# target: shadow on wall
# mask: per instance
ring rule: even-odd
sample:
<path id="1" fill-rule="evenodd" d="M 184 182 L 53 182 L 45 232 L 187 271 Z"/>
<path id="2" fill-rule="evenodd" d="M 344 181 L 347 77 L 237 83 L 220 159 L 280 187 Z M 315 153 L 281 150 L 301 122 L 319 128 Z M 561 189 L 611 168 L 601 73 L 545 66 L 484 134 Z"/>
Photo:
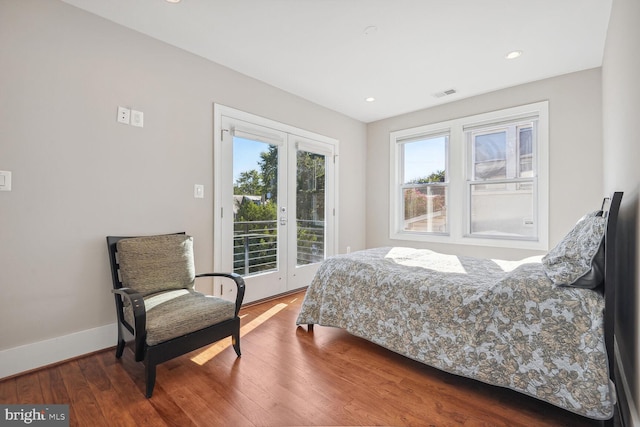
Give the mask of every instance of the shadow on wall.
<path id="1" fill-rule="evenodd" d="M 628 399 L 635 399 L 638 388 L 638 356 L 636 352 L 638 345 L 638 326 L 636 322 L 638 308 L 635 304 L 639 287 L 636 282 L 637 272 L 637 243 L 636 239 L 638 226 L 638 192 L 632 194 L 626 192 L 622 202 L 619 214 L 617 243 L 619 242 L 617 249 L 617 258 L 618 262 L 616 270 L 618 275 L 616 279 L 617 286 L 615 323 L 617 328 L 615 333 L 619 351 L 629 389 L 634 396 L 627 396 Z"/>

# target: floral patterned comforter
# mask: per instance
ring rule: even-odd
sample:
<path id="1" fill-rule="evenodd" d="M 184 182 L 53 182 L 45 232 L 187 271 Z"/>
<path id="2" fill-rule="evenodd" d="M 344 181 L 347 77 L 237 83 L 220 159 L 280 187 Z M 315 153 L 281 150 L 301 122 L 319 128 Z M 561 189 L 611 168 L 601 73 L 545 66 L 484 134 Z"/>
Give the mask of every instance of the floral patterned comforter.
<path id="1" fill-rule="evenodd" d="M 603 318 L 604 300 L 596 291 L 554 286 L 546 276 L 537 257 L 515 262 L 444 255 L 432 251 L 397 247 L 372 249 L 329 258 L 322 264 L 307 292 L 296 324 L 314 324 L 343 328 L 351 333 L 413 359 L 448 372 L 521 392 L 584 416 L 596 419 L 609 419 L 613 413 L 613 393 L 610 387 L 607 355 L 605 350 Z"/>

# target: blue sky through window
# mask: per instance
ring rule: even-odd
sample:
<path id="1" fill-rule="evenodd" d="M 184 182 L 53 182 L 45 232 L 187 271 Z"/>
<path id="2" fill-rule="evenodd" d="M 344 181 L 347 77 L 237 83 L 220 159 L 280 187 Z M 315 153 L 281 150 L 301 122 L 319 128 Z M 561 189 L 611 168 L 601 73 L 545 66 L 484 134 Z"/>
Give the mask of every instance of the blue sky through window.
<path id="1" fill-rule="evenodd" d="M 427 138 L 415 141 L 404 143 L 404 184 L 414 180 L 427 177 L 433 173 L 440 171 L 445 170 L 446 160 L 446 146 L 447 136 L 439 136 L 437 137 Z"/>
<path id="2" fill-rule="evenodd" d="M 269 144 L 262 142 L 237 137 L 233 137 L 233 179 L 235 183 L 239 177 L 241 172 L 256 170 L 260 173 L 260 167 L 258 163 L 261 159 L 260 154 L 268 151 Z"/>
<path id="3" fill-rule="evenodd" d="M 438 137 L 410 142 L 404 144 L 405 163 L 404 172 L 404 182 L 426 177 L 441 170 L 445 170 L 446 156 L 445 152 L 446 148 L 446 136 L 440 136 Z M 260 171 L 259 161 L 261 160 L 260 153 L 268 151 L 268 143 L 243 138 L 233 137 L 233 178 L 235 183 L 242 172 L 253 170 Z"/>

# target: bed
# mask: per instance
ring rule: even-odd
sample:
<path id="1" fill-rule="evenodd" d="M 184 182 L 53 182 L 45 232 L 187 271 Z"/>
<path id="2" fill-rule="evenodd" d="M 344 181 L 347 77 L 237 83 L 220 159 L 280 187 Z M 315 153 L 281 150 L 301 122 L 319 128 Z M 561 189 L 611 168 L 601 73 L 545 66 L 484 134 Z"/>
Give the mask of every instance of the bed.
<path id="1" fill-rule="evenodd" d="M 585 215 L 558 245 L 546 255 L 515 261 L 493 260 L 440 254 L 430 250 L 399 247 L 376 248 L 328 258 L 321 265 L 307 291 L 296 324 L 337 327 L 405 356 L 441 370 L 517 391 L 592 419 L 607 420 L 613 418 L 617 393 L 613 381 L 613 321 L 615 246 L 616 221 L 622 193 L 614 193 L 599 210 Z"/>

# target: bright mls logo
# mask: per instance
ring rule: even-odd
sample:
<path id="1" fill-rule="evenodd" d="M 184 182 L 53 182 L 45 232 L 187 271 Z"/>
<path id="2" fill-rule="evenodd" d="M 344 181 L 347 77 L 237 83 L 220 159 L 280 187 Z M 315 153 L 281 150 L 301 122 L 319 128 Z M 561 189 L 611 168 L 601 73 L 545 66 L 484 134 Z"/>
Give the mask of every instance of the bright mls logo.
<path id="1" fill-rule="evenodd" d="M 0 405 L 0 426 L 34 425 L 40 427 L 69 427 L 69 405 Z"/>

